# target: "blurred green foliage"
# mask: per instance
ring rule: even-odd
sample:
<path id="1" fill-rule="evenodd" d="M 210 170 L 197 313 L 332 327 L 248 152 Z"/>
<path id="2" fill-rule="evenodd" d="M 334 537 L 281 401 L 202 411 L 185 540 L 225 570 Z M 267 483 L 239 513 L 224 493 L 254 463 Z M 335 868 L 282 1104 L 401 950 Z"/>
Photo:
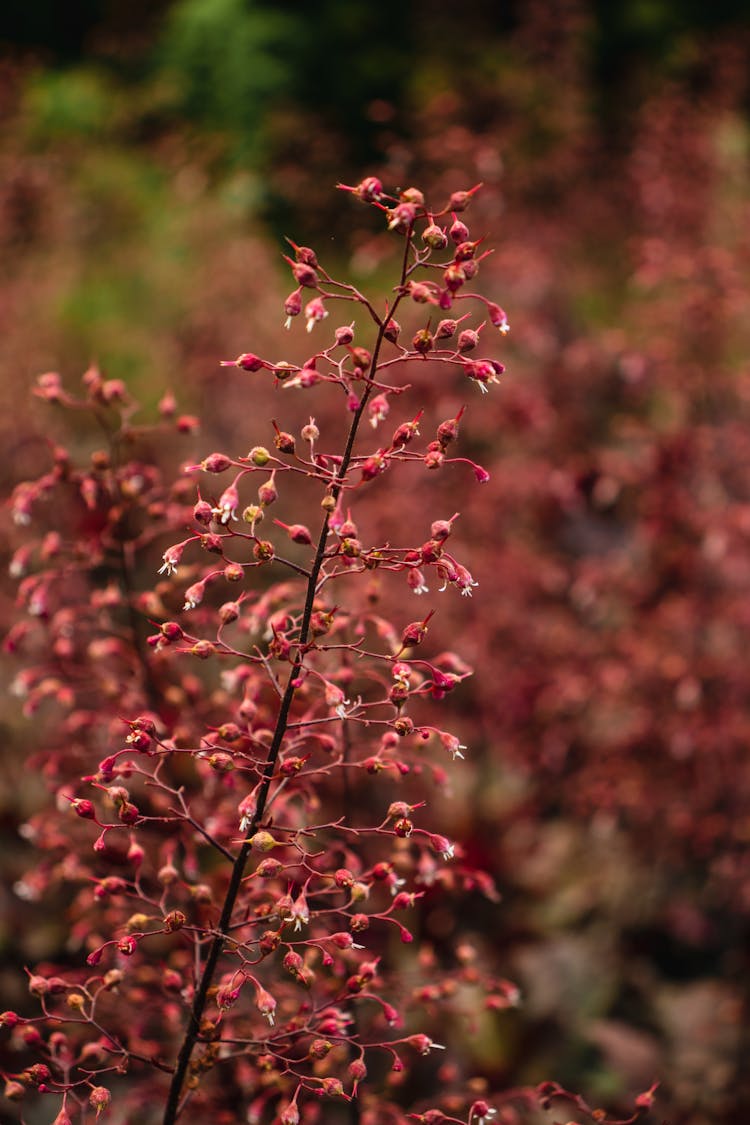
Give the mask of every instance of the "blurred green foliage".
<path id="1" fill-rule="evenodd" d="M 179 0 L 168 12 L 155 58 L 175 80 L 181 112 L 187 119 L 221 131 L 235 133 L 243 156 L 257 156 L 264 132 L 269 106 L 276 100 L 290 97 L 295 91 L 293 63 L 298 52 L 293 47 L 304 34 L 304 23 L 291 12 L 241 0 Z"/>

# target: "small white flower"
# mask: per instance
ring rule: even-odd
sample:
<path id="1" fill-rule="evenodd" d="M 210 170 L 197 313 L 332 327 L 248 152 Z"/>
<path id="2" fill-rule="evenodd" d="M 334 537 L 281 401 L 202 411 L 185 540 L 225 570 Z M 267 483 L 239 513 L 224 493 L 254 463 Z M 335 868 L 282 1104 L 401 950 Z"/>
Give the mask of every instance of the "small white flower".
<path id="1" fill-rule="evenodd" d="M 456 585 L 460 590 L 462 596 L 472 596 L 472 589 L 478 586 L 478 582 L 474 580 L 469 572 L 464 568 L 460 568 L 458 576 L 456 580 Z"/>
<path id="2" fill-rule="evenodd" d="M 237 521 L 237 508 L 227 501 L 219 507 L 212 510 L 220 523 L 225 525 L 231 520 Z"/>
<path id="3" fill-rule="evenodd" d="M 185 545 L 185 543 L 179 543 L 168 548 L 163 554 L 163 563 L 158 572 L 160 574 L 165 573 L 168 575 L 175 573 L 180 563 Z"/>
<path id="4" fill-rule="evenodd" d="M 335 712 L 338 717 L 343 720 L 355 716 L 359 710 L 362 704 L 362 697 L 358 696 L 355 702 L 345 699 L 335 707 Z"/>

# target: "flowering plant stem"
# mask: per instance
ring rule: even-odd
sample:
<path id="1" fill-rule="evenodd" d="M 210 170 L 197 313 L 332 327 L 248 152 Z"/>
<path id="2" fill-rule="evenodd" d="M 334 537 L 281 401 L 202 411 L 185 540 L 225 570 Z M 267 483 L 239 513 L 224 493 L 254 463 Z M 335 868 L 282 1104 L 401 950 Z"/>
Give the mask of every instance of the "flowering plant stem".
<path id="1" fill-rule="evenodd" d="M 310 625 L 318 582 L 329 534 L 330 511 L 325 511 L 314 560 L 309 575 L 297 649 L 280 703 L 274 733 L 269 749 L 258 794 L 256 808 L 246 831 L 245 838 L 233 866 L 230 880 L 216 932 L 213 937 L 194 998 L 184 1039 L 179 1052 L 165 1108 L 163 1125 L 173 1125 L 179 1116 L 181 1095 L 193 1050 L 200 1034 L 200 1026 L 208 995 L 226 939 L 228 929 L 252 847 L 251 839 L 262 823 L 276 764 L 285 734 L 310 632 Z M 337 481 L 330 490 L 334 500 L 338 500 L 342 485 L 350 464 L 359 427 L 372 391 L 385 329 L 385 322 L 380 322 L 362 397 L 350 425 L 344 453 L 336 473 Z M 408 260 L 408 250 L 411 234 L 411 228 L 407 237 L 400 285 L 404 284 Z M 392 313 L 401 299 L 398 295 L 393 304 Z"/>
<path id="2" fill-rule="evenodd" d="M 274 451 L 256 444 L 245 457 L 217 450 L 171 479 L 153 453 L 153 429 L 131 424 L 136 405 L 121 382 L 87 370 L 84 399 L 68 394 L 56 372 L 41 376 L 35 393 L 48 402 L 86 413 L 107 430 L 108 444 L 80 468 L 64 447 L 54 447 L 52 467 L 14 491 L 14 521 L 25 527 L 46 511 L 47 532 L 18 548 L 12 564 L 26 618 L 15 625 L 5 646 L 28 659 L 16 682 L 29 718 L 52 700 L 52 722 L 37 728 L 38 758 L 57 793 L 57 812 L 33 817 L 25 833 L 52 860 L 18 884 L 29 898 L 74 884 L 71 947 L 86 956 L 79 969 L 29 971 L 28 988 L 42 1015 L 0 1014 L 17 1051 L 41 1060 L 4 1076 L 10 1099 L 50 1095 L 63 1100 L 55 1125 L 102 1115 L 117 1096 L 121 1114 L 150 1101 L 163 1124 L 204 1120 L 229 1121 L 240 1103 L 248 1121 L 314 1125 L 323 1098 L 346 1104 L 353 1124 L 374 1107 L 384 1120 L 404 1121 L 406 1058 L 446 1049 L 420 1029 L 448 1011 L 469 1030 L 478 1008 L 499 1012 L 517 1003 L 518 989 L 493 973 L 469 942 L 458 939 L 441 964 L 422 932 L 419 900 L 438 891 L 499 899 L 491 878 L 424 821 L 425 788 L 447 791 L 450 777 L 428 746 L 460 761 L 466 748 L 457 735 L 434 724 L 434 708 L 472 673 L 454 651 L 431 653 L 427 642 L 435 607 L 403 619 L 404 601 L 429 592 L 428 581 L 467 597 L 477 584 L 450 542 L 459 511 L 410 516 L 410 488 L 381 488 L 383 473 L 469 468 L 480 485 L 490 478 L 485 468 L 454 452 L 465 404 L 440 421 L 442 372 L 483 393 L 503 374 L 503 363 L 470 355 L 494 332 L 508 332 L 504 311 L 471 285 L 486 255 L 460 218 L 476 190 L 455 193 L 434 213 L 416 187 L 391 196 L 371 177 L 348 191 L 380 212 L 403 247 L 394 293 L 381 312 L 353 285 L 330 277 L 312 249 L 292 244 L 295 288 L 284 302 L 288 328 L 303 310 L 308 332 L 343 304 L 368 318 L 371 347 L 360 345 L 356 323 L 344 324 L 300 366 L 247 353 L 221 364 L 283 391 L 321 389 L 319 424 L 312 415 L 296 437 L 272 419 Z M 364 420 L 376 431 L 409 385 L 400 380 L 405 364 L 429 386 L 427 403 L 366 451 Z M 158 433 L 192 434 L 199 423 L 164 395 Z M 473 1125 L 493 1112 L 469 1090 L 451 1095 Z M 163 578 L 141 590 L 141 564 L 159 543 Z M 319 532 L 291 513 L 321 490 Z M 289 523 L 272 514 L 287 482 L 294 493 Z M 385 500 L 384 508 L 361 506 L 368 527 L 353 518 L 362 491 Z M 346 416 L 341 437 L 326 446 L 337 406 Z M 396 309 L 413 321 L 403 343 Z M 139 646 L 141 619 L 157 628 Z M 443 1111 L 429 1109 L 414 1120 L 436 1122 Z M 430 422 L 435 438 L 422 442 L 419 426 Z M 231 469 L 233 479 L 217 490 L 213 480 Z M 115 1071 L 133 1078 L 109 1090 Z M 411 910 L 415 931 L 400 919 Z M 254 481 L 258 501 L 245 502 Z"/>

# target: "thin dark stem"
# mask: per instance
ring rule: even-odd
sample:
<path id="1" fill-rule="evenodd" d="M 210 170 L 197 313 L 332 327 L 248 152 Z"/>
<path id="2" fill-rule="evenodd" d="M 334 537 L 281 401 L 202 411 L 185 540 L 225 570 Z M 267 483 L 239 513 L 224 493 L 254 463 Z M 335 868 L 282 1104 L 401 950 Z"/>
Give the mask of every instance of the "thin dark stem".
<path id="1" fill-rule="evenodd" d="M 288 727 L 289 717 L 310 635 L 310 626 L 320 573 L 325 559 L 330 514 L 326 511 L 321 528 L 314 561 L 308 577 L 306 595 L 296 652 L 279 708 L 274 734 L 268 752 L 254 814 L 247 829 L 245 839 L 234 862 L 216 933 L 210 945 L 193 1001 L 184 1038 L 178 1056 L 166 1104 L 162 1125 L 174 1125 L 181 1110 L 181 1095 L 193 1050 L 199 1038 L 202 1018 L 219 959 L 225 945 L 234 909 L 252 847 L 251 841 L 263 820 L 279 752 Z M 380 322 L 364 391 L 350 427 L 344 452 L 331 489 L 334 500 L 340 495 L 352 458 L 359 427 L 373 387 L 385 331 L 385 323 Z M 402 284 L 407 269 L 411 230 L 405 240 L 405 249 L 402 267 Z M 399 303 L 400 295 L 394 303 L 390 316 Z"/>

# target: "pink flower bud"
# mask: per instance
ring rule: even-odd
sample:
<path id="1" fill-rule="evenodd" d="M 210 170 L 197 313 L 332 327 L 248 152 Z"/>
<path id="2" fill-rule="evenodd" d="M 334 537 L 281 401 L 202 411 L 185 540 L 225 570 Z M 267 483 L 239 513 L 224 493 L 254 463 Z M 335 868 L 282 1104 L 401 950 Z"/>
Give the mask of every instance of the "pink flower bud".
<path id="1" fill-rule="evenodd" d="M 236 482 L 225 489 L 220 498 L 218 506 L 218 517 L 221 523 L 225 524 L 232 520 L 237 520 L 237 509 L 239 502 L 239 497 Z"/>
<path id="2" fill-rule="evenodd" d="M 389 406 L 388 397 L 384 394 L 379 394 L 370 400 L 368 407 L 369 420 L 372 427 L 376 428 L 380 422 L 385 420 L 389 411 Z"/>
<path id="3" fill-rule="evenodd" d="M 465 353 L 474 349 L 479 344 L 479 336 L 477 331 L 470 329 L 465 329 L 459 335 L 457 343 L 458 352 Z"/>
<path id="4" fill-rule="evenodd" d="M 287 237 L 286 240 L 295 252 L 295 257 L 296 261 L 310 265 L 317 269 L 318 262 L 316 254 L 311 248 L 303 246 L 299 246 Z"/>
<path id="5" fill-rule="evenodd" d="M 206 583 L 205 579 L 191 585 L 185 592 L 184 610 L 190 610 L 196 608 L 202 601 L 205 593 Z"/>
<path id="6" fill-rule="evenodd" d="M 635 1105 L 640 1109 L 644 1108 L 649 1110 L 653 1106 L 655 1098 L 655 1093 L 659 1086 L 659 1083 L 654 1083 L 648 1090 L 638 1095 L 635 1099 Z"/>
<path id="7" fill-rule="evenodd" d="M 278 860 L 269 857 L 261 861 L 256 868 L 256 874 L 262 878 L 275 878 L 283 868 L 282 863 Z"/>
<path id="8" fill-rule="evenodd" d="M 307 323 L 307 331 L 311 332 L 315 324 L 323 320 L 329 315 L 324 304 L 323 298 L 317 297 L 307 303 L 305 310 L 305 316 Z"/>
<path id="9" fill-rule="evenodd" d="M 193 517 L 196 522 L 206 526 L 210 523 L 213 517 L 213 507 L 206 501 L 202 499 L 195 504 L 193 511 Z"/>
<path id="10" fill-rule="evenodd" d="M 237 620 L 239 616 L 239 603 L 230 601 L 222 604 L 218 611 L 219 618 L 222 624 L 229 624 Z M 243 573 L 242 568 L 238 567 L 240 572 L 239 577 L 241 578 Z M 230 568 L 226 568 L 224 573 L 227 578 L 226 570 Z M 231 580 L 236 580 L 233 575 Z"/>
<path id="11" fill-rule="evenodd" d="M 408 1037 L 405 1041 L 419 1053 L 422 1055 L 428 1055 L 433 1048 L 441 1049 L 445 1049 L 443 1046 L 434 1042 L 426 1035 L 419 1033 Z"/>
<path id="12" fill-rule="evenodd" d="M 421 644 L 428 630 L 428 623 L 435 611 L 432 610 L 423 621 L 412 622 L 404 629 L 401 640 L 402 648 L 412 647 Z"/>
<path id="13" fill-rule="evenodd" d="M 296 524 L 288 525 L 275 518 L 274 523 L 286 531 L 290 539 L 296 543 L 306 545 L 312 545 L 313 542 L 311 534 L 308 528 L 301 524 Z"/>
<path id="14" fill-rule="evenodd" d="M 364 1080 L 368 1074 L 366 1066 L 361 1058 L 352 1060 L 348 1067 L 349 1074 L 356 1082 Z"/>
<path id="15" fill-rule="evenodd" d="M 306 262 L 296 262 L 285 255 L 283 256 L 290 266 L 294 277 L 298 284 L 302 287 L 316 289 L 318 286 L 318 276 L 314 267 Z"/>
<path id="16" fill-rule="evenodd" d="M 344 950 L 351 949 L 354 945 L 353 938 L 349 932 L 338 932 L 330 935 L 329 940 L 335 944 L 340 949 Z"/>
<path id="17" fill-rule="evenodd" d="M 301 288 L 296 288 L 286 299 L 284 303 L 284 310 L 287 316 L 286 327 L 289 328 L 291 324 L 291 319 L 296 316 L 301 312 L 302 305 L 301 292 Z"/>
<path id="18" fill-rule="evenodd" d="M 181 640 L 184 635 L 182 628 L 180 627 L 178 623 L 169 621 L 162 624 L 160 631 L 162 635 L 167 641 L 172 642 Z M 99 769 L 102 769 L 101 764 Z"/>
<path id="19" fill-rule="evenodd" d="M 457 245 L 466 241 L 469 236 L 469 230 L 467 226 L 453 214 L 454 221 L 452 225 L 449 229 L 449 234 L 452 241 Z"/>
<path id="20" fill-rule="evenodd" d="M 446 861 L 454 857 L 455 851 L 454 847 L 446 837 L 438 834 L 433 834 L 429 836 L 429 843 L 432 849 Z"/>
<path id="21" fill-rule="evenodd" d="M 434 291 L 430 285 L 422 282 L 410 281 L 408 284 L 408 290 L 410 298 L 417 303 L 435 303 Z"/>
<path id="22" fill-rule="evenodd" d="M 358 185 L 351 187 L 341 184 L 336 185 L 341 190 L 348 191 L 358 197 L 362 202 L 369 203 L 377 202 L 383 194 L 383 189 L 381 181 L 375 177 L 367 177 L 361 181 Z"/>
<path id="23" fill-rule="evenodd" d="M 305 965 L 300 954 L 295 951 L 291 950 L 284 956 L 282 963 L 284 968 L 293 975 L 297 975 Z M 276 904 L 278 909 L 279 903 Z"/>
<path id="24" fill-rule="evenodd" d="M 448 339 L 454 336 L 457 329 L 458 321 L 455 319 L 442 319 L 438 324 L 435 334 L 435 340 Z"/>
<path id="25" fill-rule="evenodd" d="M 389 318 L 384 330 L 384 338 L 390 342 L 395 344 L 397 342 L 401 329 L 400 325 L 394 318 Z"/>
<path id="26" fill-rule="evenodd" d="M 462 211 L 466 208 L 474 194 L 483 186 L 480 182 L 471 189 L 467 191 L 459 191 L 452 193 L 449 201 L 448 208 L 453 212 L 458 212 Z"/>
<path id="27" fill-rule="evenodd" d="M 171 933 L 175 932 L 183 928 L 187 922 L 187 918 L 183 911 L 179 910 L 172 910 L 164 917 L 163 922 L 166 932 Z"/>
<path id="28" fill-rule="evenodd" d="M 390 209 L 386 209 L 387 226 L 389 230 L 405 233 L 411 229 L 418 214 L 418 205 L 410 202 L 403 202 Z"/>
<path id="29" fill-rule="evenodd" d="M 446 289 L 453 293 L 460 289 L 467 279 L 466 274 L 462 265 L 455 262 L 444 271 L 443 277 Z"/>
<path id="30" fill-rule="evenodd" d="M 56 372 L 48 372 L 38 376 L 37 381 L 37 385 L 34 392 L 37 396 L 51 402 L 59 401 L 62 394 L 62 384 L 60 375 Z"/>
<path id="31" fill-rule="evenodd" d="M 222 453 L 215 452 L 209 455 L 200 463 L 200 467 L 206 472 L 218 474 L 223 472 L 232 465 L 231 459 Z"/>
<path id="32" fill-rule="evenodd" d="M 421 409 L 412 421 L 401 424 L 394 433 L 392 440 L 392 448 L 397 449 L 407 445 L 411 442 L 413 438 L 419 434 L 419 423 L 423 414 Z"/>
<path id="33" fill-rule="evenodd" d="M 108 1108 L 111 1102 L 111 1094 L 107 1088 L 100 1086 L 96 1086 L 91 1091 L 89 1098 L 89 1103 L 91 1107 L 95 1109 L 97 1118 L 104 1111 Z"/>
<path id="34" fill-rule="evenodd" d="M 32 995 L 39 997 L 45 996 L 50 991 L 48 982 L 46 978 L 40 975 L 33 975 L 29 976 L 28 989 Z"/>
<path id="35" fill-rule="evenodd" d="M 231 987 L 227 985 L 222 985 L 217 989 L 216 996 L 216 1004 L 220 1011 L 225 1011 L 232 1007 L 238 999 L 241 991 L 241 986 Z"/>
<path id="36" fill-rule="evenodd" d="M 300 1118 L 298 1108 L 296 1102 L 289 1102 L 284 1108 L 279 1115 L 280 1125 L 298 1125 Z"/>
<path id="37" fill-rule="evenodd" d="M 280 430 L 276 422 L 272 422 L 275 432 L 274 445 L 280 452 L 293 455 L 295 451 L 295 440 L 292 434 Z"/>
<path id="38" fill-rule="evenodd" d="M 425 202 L 423 193 L 420 189 L 413 187 L 409 187 L 399 192 L 399 198 L 401 202 L 413 203 L 416 207 L 423 207 Z"/>
<path id="39" fill-rule="evenodd" d="M 432 220 L 422 233 L 421 238 L 432 250 L 442 250 L 448 245 L 448 238 L 444 230 Z"/>
<path id="40" fill-rule="evenodd" d="M 269 479 L 258 487 L 258 496 L 260 503 L 264 506 L 268 506 L 274 503 L 278 497 L 278 493 L 275 482 L 275 470 Z"/>
<path id="41" fill-rule="evenodd" d="M 235 366 L 243 370 L 254 373 L 268 365 L 259 357 L 252 353 L 243 353 L 233 361 L 222 361 L 220 366 Z"/>
<path id="42" fill-rule="evenodd" d="M 71 801 L 71 806 L 77 815 L 84 819 L 95 819 L 96 815 L 96 811 L 92 802 L 87 799 L 76 798 Z"/>
<path id="43" fill-rule="evenodd" d="M 487 305 L 487 309 L 491 325 L 499 329 L 501 333 L 506 334 L 509 330 L 509 325 L 505 311 L 498 305 L 490 301 Z"/>
<path id="44" fill-rule="evenodd" d="M 422 328 L 414 336 L 412 342 L 412 349 L 425 357 L 432 349 L 434 345 L 434 339 L 428 328 Z"/>
<path id="45" fill-rule="evenodd" d="M 377 453 L 365 459 L 362 463 L 361 468 L 362 480 L 367 481 L 372 480 L 387 469 L 389 462 L 384 449 L 379 449 Z"/>
<path id="46" fill-rule="evenodd" d="M 300 433 L 304 441 L 308 442 L 312 445 L 320 436 L 320 432 L 315 422 L 314 418 L 311 417 L 309 423 L 302 427 Z"/>

